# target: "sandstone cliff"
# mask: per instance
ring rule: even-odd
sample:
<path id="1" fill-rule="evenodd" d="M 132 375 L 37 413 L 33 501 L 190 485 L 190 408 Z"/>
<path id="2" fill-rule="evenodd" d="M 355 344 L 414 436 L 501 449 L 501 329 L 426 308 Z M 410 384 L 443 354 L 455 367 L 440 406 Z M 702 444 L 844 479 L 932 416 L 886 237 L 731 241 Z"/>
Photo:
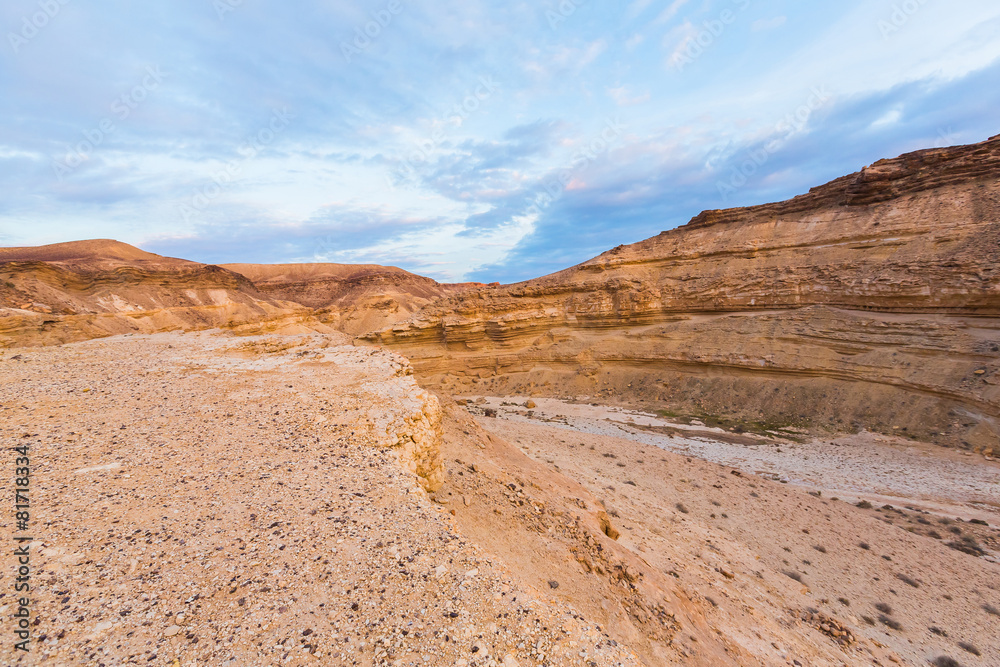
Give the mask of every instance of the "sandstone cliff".
<path id="1" fill-rule="evenodd" d="M 477 386 L 485 390 L 600 397 L 712 420 L 738 429 L 878 429 L 948 444 L 987 449 L 997 443 L 1000 383 L 1000 136 L 976 145 L 922 151 L 883 161 L 782 203 L 701 213 L 688 224 L 633 245 L 621 246 L 566 271 L 516 285 L 474 289 L 433 305 L 406 322 L 362 337 L 363 341 L 395 347 L 411 358 L 419 375 L 448 390 Z"/>

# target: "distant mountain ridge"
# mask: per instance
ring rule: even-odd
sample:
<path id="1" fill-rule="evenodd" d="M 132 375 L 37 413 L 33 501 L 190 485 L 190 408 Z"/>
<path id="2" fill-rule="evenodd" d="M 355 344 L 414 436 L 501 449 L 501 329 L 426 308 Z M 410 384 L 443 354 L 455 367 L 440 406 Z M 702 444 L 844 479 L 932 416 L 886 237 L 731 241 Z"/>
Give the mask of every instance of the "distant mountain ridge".
<path id="1" fill-rule="evenodd" d="M 217 266 L 157 255 L 118 241 L 97 239 L 30 247 L 0 248 L 0 345 L 51 344 L 115 334 L 180 329 L 259 327 L 293 330 L 335 330 L 355 334 L 389 325 L 406 317 L 437 298 L 466 289 L 470 285 L 444 285 L 397 268 L 370 265 L 306 264 L 261 265 L 239 264 Z"/>

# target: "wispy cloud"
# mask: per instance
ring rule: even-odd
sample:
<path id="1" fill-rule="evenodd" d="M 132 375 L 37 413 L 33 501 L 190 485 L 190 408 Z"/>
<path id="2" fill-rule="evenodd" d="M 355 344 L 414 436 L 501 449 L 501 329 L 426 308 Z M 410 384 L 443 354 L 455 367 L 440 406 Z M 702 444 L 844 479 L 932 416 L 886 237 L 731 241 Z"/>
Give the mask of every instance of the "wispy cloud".
<path id="1" fill-rule="evenodd" d="M 222 19 L 211 2 L 129 3 L 124 0 L 68 2 L 26 43 L 0 45 L 0 151 L 0 238 L 6 244 L 26 245 L 89 237 L 110 237 L 202 261 L 379 261 L 421 271 L 441 279 L 522 279 L 579 262 L 612 246 L 645 237 L 684 222 L 702 209 L 784 198 L 880 157 L 946 141 L 976 141 L 996 133 L 1000 8 L 993 0 L 966 0 L 960 12 L 943 3 L 926 3 L 884 38 L 879 22 L 893 19 L 882 3 L 784 3 L 780 14 L 744 0 L 634 0 L 628 4 L 576 2 L 555 30 L 545 15 L 556 3 L 504 3 L 497 0 L 403 2 L 389 20 L 380 14 L 386 3 L 356 0 L 295 5 L 293 11 L 264 3 L 230 2 Z M 780 146 L 725 203 L 716 185 L 760 145 Z M 792 133 L 775 134 L 775 127 L 819 86 L 836 93 Z M 11 0 L 0 5 L 0 24 L 15 35 L 39 8 L 37 0 Z M 698 43 L 697 67 L 665 70 L 663 63 Z M 286 109 L 293 117 L 278 131 L 262 136 L 275 112 Z M 52 167 L 69 154 L 83 157 L 61 180 Z M 610 118 L 624 128 L 610 145 L 599 138 Z M 165 73 L 161 83 L 145 82 L 151 66 Z M 125 104 L 130 114 L 122 120 L 114 104 Z"/>
<path id="2" fill-rule="evenodd" d="M 684 6 L 688 4 L 689 0 L 673 0 L 673 2 L 657 15 L 657 16 L 652 22 L 653 25 L 662 25 L 668 22 L 676 16 Z"/>
<path id="3" fill-rule="evenodd" d="M 756 32 L 771 30 L 781 27 L 787 22 L 787 16 L 779 16 L 769 19 L 758 19 L 751 24 L 751 29 Z"/>

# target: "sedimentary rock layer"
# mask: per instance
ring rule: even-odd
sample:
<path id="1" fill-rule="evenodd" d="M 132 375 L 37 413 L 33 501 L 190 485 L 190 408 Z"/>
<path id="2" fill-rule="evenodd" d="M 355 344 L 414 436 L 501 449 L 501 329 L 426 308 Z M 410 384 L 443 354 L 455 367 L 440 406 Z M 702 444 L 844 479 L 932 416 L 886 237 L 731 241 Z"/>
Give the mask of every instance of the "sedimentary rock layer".
<path id="1" fill-rule="evenodd" d="M 978 145 L 923 151 L 880 162 L 783 203 L 702 213 L 688 224 L 633 245 L 619 247 L 563 272 L 512 286 L 476 288 L 432 305 L 408 321 L 363 337 L 363 341 L 396 347 L 412 359 L 420 375 L 447 388 L 478 383 L 498 390 L 600 396 L 732 422 L 737 428 L 785 426 L 890 430 L 934 441 L 985 449 L 996 443 L 1000 413 L 1000 185 L 1000 136 Z"/>
<path id="2" fill-rule="evenodd" d="M 308 311 L 298 305 L 274 300 L 263 294 L 244 276 L 220 267 L 155 255 L 119 242 L 102 240 L 65 243 L 31 248 L 0 248 L 0 345 L 31 345 L 61 343 L 115 334 L 182 329 L 186 330 L 225 326 L 230 327 L 306 315 Z"/>
<path id="3" fill-rule="evenodd" d="M 221 327 L 294 333 L 309 330 L 325 332 L 335 330 L 356 334 L 388 326 L 407 317 L 438 298 L 465 290 L 473 285 L 446 285 L 396 268 L 365 265 L 307 264 L 271 265 L 239 264 L 216 266 L 156 255 L 117 241 L 93 240 L 24 248 L 0 248 L 0 346 L 51 344 L 125 333 L 148 333 L 175 329 L 192 330 Z"/>
<path id="4" fill-rule="evenodd" d="M 314 309 L 318 318 L 338 330 L 353 334 L 358 334 L 382 328 L 403 320 L 439 298 L 460 292 L 479 284 L 443 284 L 398 268 L 373 265 L 355 265 L 316 263 L 267 265 L 255 264 L 227 264 L 222 266 L 250 279 L 258 290 L 272 299 L 293 302 Z"/>

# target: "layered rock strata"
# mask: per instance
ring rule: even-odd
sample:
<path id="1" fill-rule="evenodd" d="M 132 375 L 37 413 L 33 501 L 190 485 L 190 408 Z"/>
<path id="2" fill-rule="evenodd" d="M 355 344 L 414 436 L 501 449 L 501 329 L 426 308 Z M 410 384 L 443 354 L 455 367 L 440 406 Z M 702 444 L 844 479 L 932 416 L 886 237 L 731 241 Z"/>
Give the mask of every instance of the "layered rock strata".
<path id="1" fill-rule="evenodd" d="M 316 263 L 312 264 L 226 264 L 221 266 L 249 278 L 258 290 L 272 299 L 293 302 L 315 310 L 318 319 L 338 330 L 353 334 L 358 334 L 385 327 L 407 318 L 439 298 L 460 292 L 480 284 L 443 284 L 395 267 Z"/>
<path id="2" fill-rule="evenodd" d="M 500 392 L 588 395 L 711 419 L 740 428 L 878 429 L 971 448 L 990 449 L 997 441 L 1000 412 L 1000 136 L 980 144 L 919 152 L 880 162 L 783 203 L 702 213 L 686 225 L 633 245 L 621 246 L 570 269 L 517 285 L 477 288 L 432 305 L 408 321 L 362 337 L 365 342 L 392 346 L 412 359 L 419 375 L 447 389 L 477 385 Z"/>

